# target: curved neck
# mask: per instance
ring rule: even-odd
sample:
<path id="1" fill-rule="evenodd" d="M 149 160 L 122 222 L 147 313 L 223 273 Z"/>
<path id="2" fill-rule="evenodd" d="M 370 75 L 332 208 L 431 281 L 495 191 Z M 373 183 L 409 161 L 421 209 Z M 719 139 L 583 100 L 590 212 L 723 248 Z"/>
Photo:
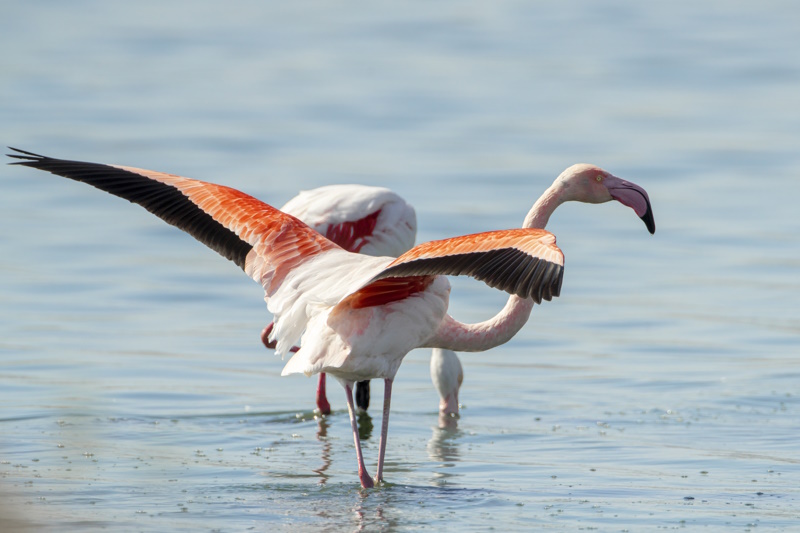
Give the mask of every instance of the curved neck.
<path id="1" fill-rule="evenodd" d="M 551 215 L 559 205 L 565 201 L 565 190 L 557 179 L 540 197 L 532 207 L 526 216 L 523 223 L 523 228 L 534 228 L 545 229 Z"/>
<path id="2" fill-rule="evenodd" d="M 483 351 L 505 343 L 513 337 L 526 323 L 534 306 L 533 300 L 525 299 L 512 295 L 500 312 L 490 319 L 476 324 L 465 324 L 458 321 L 448 314 L 440 325 L 433 337 L 426 343 L 425 347 L 434 347 L 460 351 Z M 565 201 L 565 191 L 558 179 L 536 202 L 526 216 L 522 227 L 544 229 L 551 215 L 559 205 Z"/>
<path id="3" fill-rule="evenodd" d="M 499 313 L 490 319 L 476 324 L 463 324 L 447 314 L 432 338 L 423 347 L 441 348 L 464 352 L 475 351 L 483 351 L 505 343 L 517 333 L 527 321 L 532 310 L 534 303 L 532 299 L 525 299 L 512 295 Z"/>

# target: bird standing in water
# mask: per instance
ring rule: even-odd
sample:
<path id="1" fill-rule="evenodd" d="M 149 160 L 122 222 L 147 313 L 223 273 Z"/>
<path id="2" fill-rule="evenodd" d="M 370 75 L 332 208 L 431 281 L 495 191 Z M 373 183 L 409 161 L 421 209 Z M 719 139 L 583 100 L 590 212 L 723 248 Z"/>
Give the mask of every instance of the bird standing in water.
<path id="1" fill-rule="evenodd" d="M 360 483 L 367 489 L 382 480 L 393 379 L 406 353 L 417 347 L 435 347 L 461 351 L 482 351 L 509 341 L 526 323 L 534 304 L 560 295 L 564 260 L 553 235 L 543 229 L 553 211 L 564 201 L 600 203 L 616 200 L 634 210 L 653 234 L 655 227 L 648 195 L 642 188 L 589 164 L 574 165 L 563 172 L 531 208 L 520 229 L 494 231 L 429 242 L 416 246 L 398 258 L 372 257 L 348 252 L 293 217 L 235 189 L 169 174 L 128 167 L 55 159 L 15 149 L 18 163 L 84 182 L 138 204 L 186 232 L 235 263 L 264 287 L 268 308 L 276 318 L 268 340 L 276 342 L 277 353 L 285 354 L 300 341 L 301 348 L 286 363 L 281 375 L 326 373 L 335 377 L 345 389 L 356 450 Z M 511 295 L 503 309 L 493 318 L 477 324 L 463 324 L 447 314 L 450 288 L 446 275 L 469 275 Z M 377 471 L 374 480 L 367 472 L 361 451 L 352 396 L 354 382 L 377 378 L 385 379 L 384 404 Z"/>
<path id="2" fill-rule="evenodd" d="M 397 194 L 386 188 L 351 184 L 325 186 L 301 192 L 279 209 L 284 212 L 294 216 L 347 251 L 373 256 L 387 256 L 396 257 L 409 250 L 414 245 L 417 227 L 416 214 L 412 206 Z M 355 383 L 355 405 L 364 411 L 368 409 L 370 398 L 370 384 L 369 379 Z M 320 413 L 328 415 L 331 411 L 326 392 L 326 373 L 319 373 L 316 401 Z M 261 338 L 267 348 L 274 349 L 276 344 L 268 339 L 273 326 L 271 323 L 262 331 Z"/>
<path id="3" fill-rule="evenodd" d="M 403 198 L 386 188 L 351 184 L 325 186 L 301 192 L 279 209 L 284 212 L 294 216 L 346 250 L 372 256 L 398 256 L 412 248 L 415 242 L 417 225 L 415 210 Z M 450 416 L 458 414 L 458 391 L 463 380 L 462 366 L 455 352 L 433 348 L 431 359 L 431 375 L 433 383 L 440 396 L 440 412 Z M 354 397 L 356 406 L 364 411 L 368 409 L 370 397 L 370 382 L 366 380 L 355 383 Z M 330 414 L 330 405 L 326 393 L 326 374 L 320 372 L 316 397 L 317 406 L 322 414 Z M 275 343 L 268 340 L 273 325 L 269 324 L 262 332 L 262 341 L 269 349 L 275 349 Z"/>

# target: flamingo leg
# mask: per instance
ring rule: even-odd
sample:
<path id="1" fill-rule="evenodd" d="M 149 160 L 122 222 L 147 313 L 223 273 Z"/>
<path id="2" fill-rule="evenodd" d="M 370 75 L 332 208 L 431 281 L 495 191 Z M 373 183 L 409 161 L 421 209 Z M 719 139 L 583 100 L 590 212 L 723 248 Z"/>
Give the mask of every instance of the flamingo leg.
<path id="1" fill-rule="evenodd" d="M 383 469 L 385 452 L 388 433 L 388 426 L 391 398 L 391 393 L 393 380 L 388 378 L 384 380 L 385 385 L 381 433 L 379 449 L 379 456 L 377 470 L 375 480 L 377 482 L 383 481 Z"/>
<path id="2" fill-rule="evenodd" d="M 370 382 L 371 381 L 367 380 L 356 382 L 355 393 L 355 402 L 357 407 L 363 411 L 367 411 L 370 401 Z"/>
<path id="3" fill-rule="evenodd" d="M 326 375 L 324 372 L 319 374 L 318 386 L 316 394 L 316 403 L 319 409 L 322 414 L 327 415 L 331 413 L 331 408 L 326 396 Z"/>
<path id="4" fill-rule="evenodd" d="M 358 427 L 355 416 L 355 410 L 352 392 L 352 382 L 344 384 L 346 395 L 349 414 L 352 428 L 357 456 L 358 466 L 358 471 L 361 484 L 363 488 L 373 488 L 374 482 L 367 472 L 363 459 L 358 430 Z"/>

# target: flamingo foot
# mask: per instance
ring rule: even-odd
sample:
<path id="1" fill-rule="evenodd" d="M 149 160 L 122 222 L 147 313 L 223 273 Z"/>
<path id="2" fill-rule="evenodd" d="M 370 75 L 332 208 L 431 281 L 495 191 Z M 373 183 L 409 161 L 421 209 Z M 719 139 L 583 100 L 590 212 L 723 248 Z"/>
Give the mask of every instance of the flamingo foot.
<path id="1" fill-rule="evenodd" d="M 270 323 L 262 330 L 261 335 L 261 340 L 267 349 L 276 349 L 276 341 L 269 341 L 269 336 L 274 326 L 274 323 Z"/>
<path id="2" fill-rule="evenodd" d="M 359 469 L 359 474 L 360 482 L 362 487 L 367 489 L 374 488 L 375 483 L 370 475 L 364 470 Z"/>
<path id="3" fill-rule="evenodd" d="M 269 336 L 274 326 L 274 323 L 271 323 L 262 330 L 261 335 L 261 340 L 267 349 L 276 349 L 277 345 L 277 341 L 270 341 Z M 290 352 L 295 353 L 299 351 L 299 347 L 294 346 L 290 348 Z"/>

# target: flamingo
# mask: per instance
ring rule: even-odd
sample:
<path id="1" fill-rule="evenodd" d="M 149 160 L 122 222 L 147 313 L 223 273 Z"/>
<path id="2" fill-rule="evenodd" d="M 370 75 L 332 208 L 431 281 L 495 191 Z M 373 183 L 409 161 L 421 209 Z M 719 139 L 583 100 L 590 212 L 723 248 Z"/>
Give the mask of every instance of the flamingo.
<path id="1" fill-rule="evenodd" d="M 439 348 L 433 348 L 430 364 L 431 379 L 440 397 L 440 402 L 439 406 L 440 414 L 451 417 L 459 413 L 458 393 L 463 380 L 463 369 L 456 353 L 451 350 Z"/>
<path id="2" fill-rule="evenodd" d="M 397 194 L 386 188 L 350 184 L 325 186 L 301 192 L 279 209 L 285 213 L 291 214 L 347 251 L 373 256 L 398 256 L 413 247 L 417 228 L 416 215 L 413 207 Z M 326 373 L 319 374 L 315 403 L 322 414 L 330 414 L 331 410 L 326 393 Z M 369 380 L 356 382 L 355 399 L 356 406 L 364 411 L 368 409 L 370 397 Z M 262 341 L 267 348 L 274 349 L 276 344 L 268 339 L 274 325 L 270 324 L 261 333 Z"/>
<path id="3" fill-rule="evenodd" d="M 300 340 L 302 348 L 290 357 L 281 375 L 326 373 L 335 377 L 345 390 L 357 459 L 359 480 L 364 489 L 382 481 L 393 380 L 405 355 L 414 348 L 426 347 L 465 351 L 483 351 L 507 342 L 524 326 L 534 305 L 560 295 L 565 259 L 552 234 L 543 229 L 555 208 L 566 200 L 600 204 L 614 200 L 632 208 L 653 234 L 655 225 L 648 195 L 643 188 L 590 164 L 576 164 L 563 171 L 527 213 L 521 229 L 491 231 L 423 243 L 396 258 L 367 256 L 346 251 L 295 218 L 235 189 L 171 174 L 129 167 L 56 159 L 12 148 L 17 163 L 83 182 L 133 202 L 183 230 L 238 265 L 264 288 L 268 308 L 275 318 L 269 341 L 275 340 L 278 354 L 286 354 Z M 450 288 L 446 275 L 468 275 L 511 295 L 503 309 L 492 318 L 477 324 L 463 324 L 447 314 Z M 353 382 L 376 378 L 384 379 L 384 407 L 375 479 L 367 473 L 360 444 L 352 394 Z"/>
<path id="4" fill-rule="evenodd" d="M 398 256 L 413 247 L 416 233 L 416 215 L 413 207 L 397 194 L 386 188 L 350 184 L 325 186 L 301 192 L 279 209 L 284 212 L 294 216 L 348 251 L 374 256 Z M 431 379 L 440 396 L 440 411 L 444 416 L 458 415 L 458 392 L 463 380 L 463 369 L 456 352 L 434 348 L 431 357 Z M 370 392 L 369 381 L 358 381 L 354 393 L 356 406 L 365 411 L 369 408 Z M 326 374 L 320 372 L 316 397 L 317 408 L 324 414 L 330 414 L 330 405 L 326 396 Z M 268 340 L 273 325 L 269 324 L 261 333 L 262 342 L 270 349 L 275 349 L 275 343 Z"/>

